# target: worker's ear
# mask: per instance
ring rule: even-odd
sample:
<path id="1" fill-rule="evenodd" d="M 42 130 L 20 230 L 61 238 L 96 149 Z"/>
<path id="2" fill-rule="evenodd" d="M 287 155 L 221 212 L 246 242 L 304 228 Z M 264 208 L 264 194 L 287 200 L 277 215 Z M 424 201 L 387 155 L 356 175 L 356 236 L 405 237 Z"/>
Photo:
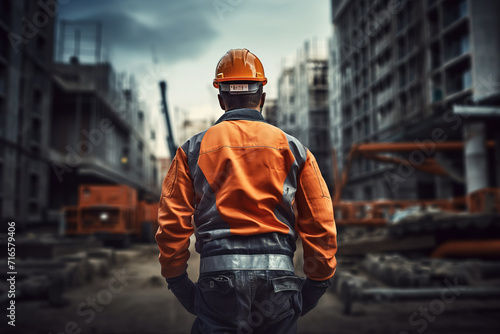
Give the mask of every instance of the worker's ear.
<path id="1" fill-rule="evenodd" d="M 219 104 L 221 108 L 221 109 L 225 111 L 226 109 L 226 107 L 223 99 L 221 95 L 219 93 L 218 95 Z"/>
<path id="2" fill-rule="evenodd" d="M 263 92 L 260 100 L 260 105 L 259 105 L 261 112 L 262 110 L 262 109 L 265 103 L 266 94 L 267 93 Z"/>

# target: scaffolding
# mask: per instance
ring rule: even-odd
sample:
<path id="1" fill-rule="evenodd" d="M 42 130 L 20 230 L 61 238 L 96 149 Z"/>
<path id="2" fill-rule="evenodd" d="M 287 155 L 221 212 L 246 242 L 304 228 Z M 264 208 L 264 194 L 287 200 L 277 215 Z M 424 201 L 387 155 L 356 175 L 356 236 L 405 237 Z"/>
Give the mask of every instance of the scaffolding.
<path id="1" fill-rule="evenodd" d="M 61 20 L 59 23 L 59 38 L 57 46 L 57 61 L 61 63 L 75 61 L 97 64 L 101 63 L 102 57 L 102 22 L 93 20 Z"/>

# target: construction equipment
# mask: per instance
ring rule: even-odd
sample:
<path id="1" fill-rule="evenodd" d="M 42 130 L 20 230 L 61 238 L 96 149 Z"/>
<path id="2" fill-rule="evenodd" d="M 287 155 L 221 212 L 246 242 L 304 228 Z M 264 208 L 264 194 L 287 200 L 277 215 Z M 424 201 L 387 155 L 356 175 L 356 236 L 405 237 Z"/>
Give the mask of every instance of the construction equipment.
<path id="1" fill-rule="evenodd" d="M 171 124 L 170 115 L 168 107 L 166 95 L 167 85 L 166 81 L 162 80 L 159 83 L 161 98 L 162 109 L 162 113 L 164 114 L 166 126 L 167 136 L 166 138 L 171 162 L 174 158 L 176 153 L 177 147 L 173 138 L 173 134 Z M 159 65 L 158 55 L 157 54 L 156 49 L 154 44 L 152 44 L 151 52 L 153 65 L 155 67 Z"/>
<path id="2" fill-rule="evenodd" d="M 167 85 L 165 81 L 162 81 L 159 83 L 162 101 L 162 111 L 165 117 L 167 134 L 167 143 L 171 159 L 172 161 L 175 156 L 177 147 L 176 146 L 173 137 L 169 112 L 167 103 L 166 94 Z"/>
<path id="3" fill-rule="evenodd" d="M 67 235 L 97 235 L 110 243 L 116 243 L 121 246 L 127 245 L 132 237 L 146 241 L 152 241 L 158 225 L 157 220 L 158 204 L 141 201 L 137 201 L 137 190 L 125 185 L 80 185 L 79 190 L 79 201 L 77 206 L 69 206 L 64 208 L 66 226 L 65 230 Z"/>
<path id="4" fill-rule="evenodd" d="M 431 258 L 460 257 L 470 257 L 485 258 L 489 257 L 496 258 L 500 255 L 500 240 L 496 239 L 494 240 L 478 240 L 456 241 L 449 241 L 442 244 L 431 253 Z"/>
<path id="5" fill-rule="evenodd" d="M 386 224 L 391 216 L 398 210 L 414 207 L 425 209 L 431 208 L 451 212 L 464 212 L 468 206 L 469 212 L 483 212 L 500 213 L 500 189 L 492 188 L 482 189 L 470 194 L 466 197 L 461 197 L 450 199 L 411 200 L 385 200 L 363 201 L 341 201 L 342 191 L 347 183 L 352 162 L 355 158 L 361 158 L 407 166 L 418 170 L 436 175 L 447 176 L 460 181 L 460 176 L 444 167 L 433 157 L 433 152 L 444 151 L 462 151 L 465 143 L 457 141 L 451 141 L 442 143 L 434 142 L 426 147 L 421 143 L 408 142 L 394 143 L 366 143 L 353 145 L 347 156 L 345 167 L 340 176 L 335 158 L 336 154 L 333 152 L 334 179 L 335 189 L 333 200 L 337 225 L 359 225 L 382 226 Z M 410 160 L 402 157 L 384 155 L 381 153 L 396 153 L 405 152 L 410 154 Z M 489 141 L 486 145 L 490 148 L 494 147 L 494 141 Z M 418 158 L 412 158 L 411 154 L 415 154 Z"/>
<path id="6" fill-rule="evenodd" d="M 444 295 L 451 292 L 449 287 L 431 287 L 409 288 L 387 288 L 383 287 L 365 288 L 356 286 L 349 282 L 345 282 L 341 288 L 340 294 L 343 304 L 343 310 L 344 314 L 350 314 L 352 310 L 352 306 L 354 302 L 360 302 L 364 303 L 371 302 L 386 302 L 428 300 L 438 300 Z M 500 288 L 488 286 L 454 286 L 453 288 L 456 294 L 460 296 L 460 300 L 465 300 L 469 299 L 478 300 L 490 299 L 497 300 L 500 296 Z"/>
<path id="7" fill-rule="evenodd" d="M 350 201 L 341 200 L 342 191 L 347 183 L 352 162 L 356 158 L 365 158 L 387 163 L 392 163 L 428 173 L 448 177 L 463 183 L 460 173 L 440 164 L 434 156 L 436 151 L 460 151 L 464 149 L 463 142 L 428 143 L 425 147 L 421 142 L 411 143 L 372 143 L 352 145 L 343 172 L 340 176 L 334 159 L 335 195 L 333 199 L 336 223 L 343 230 L 339 235 L 339 267 L 346 264 L 335 277 L 334 289 L 342 301 L 345 315 L 351 313 L 354 303 L 411 301 L 437 299 L 450 291 L 450 283 L 461 299 L 496 299 L 500 294 L 500 289 L 492 285 L 499 277 L 498 262 L 500 245 L 500 188 L 479 189 L 465 196 L 447 199 Z M 394 152 L 406 153 L 406 157 L 385 154 Z M 494 142 L 486 142 L 488 148 L 494 147 Z M 362 263 L 357 262 L 361 255 L 364 259 Z M 456 261 L 462 259 L 471 258 L 475 260 Z"/>
<path id="8" fill-rule="evenodd" d="M 450 296 L 454 294 L 461 300 L 474 299 L 486 300 L 491 299 L 497 299 L 500 295 L 500 289 L 496 283 L 500 277 L 500 262 L 475 258 L 470 260 L 459 261 L 439 258 L 411 258 L 395 254 L 367 254 L 362 261 L 358 262 L 343 258 L 339 258 L 339 265 L 343 269 L 334 276 L 332 288 L 339 296 L 343 304 L 343 314 L 350 314 L 356 302 L 365 305 L 372 302 L 380 303 L 425 300 L 430 301 L 435 299 L 447 301 L 440 296 Z"/>

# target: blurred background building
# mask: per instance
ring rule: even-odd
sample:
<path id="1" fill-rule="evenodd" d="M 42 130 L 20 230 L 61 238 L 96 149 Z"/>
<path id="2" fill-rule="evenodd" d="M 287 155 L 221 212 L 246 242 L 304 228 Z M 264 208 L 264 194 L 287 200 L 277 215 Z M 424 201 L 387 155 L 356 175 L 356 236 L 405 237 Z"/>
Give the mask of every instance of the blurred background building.
<path id="1" fill-rule="evenodd" d="M 176 107 L 176 113 L 179 124 L 173 129 L 174 133 L 177 133 L 177 142 L 179 146 L 186 142 L 190 138 L 195 135 L 205 130 L 214 124 L 217 120 L 210 118 L 193 118 L 189 116 L 189 112 Z"/>
<path id="2" fill-rule="evenodd" d="M 329 187 L 332 187 L 332 169 L 330 149 L 329 109 L 328 98 L 328 46 L 326 41 L 315 39 L 305 42 L 303 48 L 299 49 L 294 61 L 286 60 L 278 83 L 278 97 L 277 101 L 278 119 L 278 126 L 286 132 L 300 140 L 314 155 Z"/>
<path id="3" fill-rule="evenodd" d="M 55 25 L 52 18 L 25 26 L 26 18 L 48 17 L 48 12 L 35 1 L 1 1 L 0 39 L 0 217 L 15 217 L 19 224 L 54 223 L 58 221 L 61 207 L 77 204 L 78 186 L 84 184 L 125 184 L 137 189 L 139 198 L 156 202 L 159 197 L 161 182 L 157 158 L 151 147 L 155 137 L 148 118 L 148 111 L 141 107 L 134 78 L 116 74 L 110 63 L 101 61 L 101 51 L 100 26 L 98 22 L 62 22 L 59 30 L 58 61 L 54 63 Z M 81 63 L 81 54 L 86 62 Z"/>
<path id="4" fill-rule="evenodd" d="M 262 112 L 267 122 L 275 126 L 278 126 L 278 116 L 277 99 L 266 98 L 265 104 Z"/>
<path id="5" fill-rule="evenodd" d="M 14 217 L 26 223 L 39 222 L 47 216 L 49 204 L 49 177 L 51 170 L 48 156 L 51 128 L 50 119 L 52 104 L 52 81 L 51 70 L 53 55 L 54 33 L 54 21 L 50 20 L 39 26 L 32 25 L 24 31 L 22 17 L 31 17 L 40 9 L 35 1 L 2 1 L 0 11 L 0 217 Z M 24 37 L 26 32 L 28 37 Z"/>
<path id="6" fill-rule="evenodd" d="M 296 94 L 297 89 L 296 76 L 296 70 L 293 58 L 288 57 L 283 59 L 282 67 L 278 83 L 278 96 L 277 100 L 278 118 L 278 126 L 283 130 L 293 136 L 298 137 L 300 125 L 297 119 Z"/>
<path id="7" fill-rule="evenodd" d="M 78 184 L 126 184 L 138 190 L 138 195 L 142 198 L 156 201 L 159 193 L 159 177 L 157 159 L 150 145 L 152 130 L 148 127 L 147 116 L 138 100 L 137 91 L 133 78 L 127 80 L 116 75 L 109 63 L 97 64 L 79 64 L 77 58 L 72 58 L 72 63 L 67 64 L 59 63 L 54 65 L 54 87 L 50 157 L 53 169 L 51 176 L 51 208 L 56 208 L 77 203 Z"/>
<path id="8" fill-rule="evenodd" d="M 331 98 L 331 113 L 336 119 L 331 134 L 339 133 L 342 143 L 331 142 L 336 148 L 341 147 L 338 160 L 345 160 L 353 143 L 370 142 L 390 142 L 421 141 L 432 137 L 432 130 L 443 129 L 447 140 L 462 140 L 466 120 L 453 113 L 453 105 L 475 105 L 492 104 L 498 106 L 500 67 L 495 55 L 500 53 L 500 41 L 491 34 L 500 29 L 498 18 L 500 3 L 495 1 L 439 0 L 415 1 L 374 1 L 356 0 L 346 1 L 332 0 L 332 13 L 334 28 L 330 64 L 337 67 L 331 70 L 331 94 L 339 94 L 340 99 Z M 465 195 L 465 184 L 452 179 L 429 175 L 418 171 L 400 180 L 387 180 L 387 171 L 393 171 L 397 166 L 366 160 L 353 161 L 350 179 L 343 194 L 345 199 L 366 200 L 377 198 L 398 198 L 403 199 L 444 198 Z M 465 175 L 464 157 L 461 152 L 445 153 L 439 152 L 438 159 L 458 174 Z M 486 178 L 490 176 L 494 160 L 480 165 L 476 159 L 475 169 L 484 169 L 480 172 Z M 483 121 L 480 127 L 484 137 L 492 138 L 495 128 Z M 340 88 L 335 85 L 340 74 Z"/>

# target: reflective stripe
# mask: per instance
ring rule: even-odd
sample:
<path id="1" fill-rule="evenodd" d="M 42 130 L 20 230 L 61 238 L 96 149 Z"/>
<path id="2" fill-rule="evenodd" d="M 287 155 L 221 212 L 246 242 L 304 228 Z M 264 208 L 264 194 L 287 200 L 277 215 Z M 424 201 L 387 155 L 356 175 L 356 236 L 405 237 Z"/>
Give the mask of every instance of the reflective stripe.
<path id="1" fill-rule="evenodd" d="M 200 261 L 200 273 L 228 270 L 284 270 L 294 272 L 294 268 L 292 259 L 289 256 L 280 254 L 257 254 L 253 255 L 245 254 L 228 254 L 226 255 L 220 255 L 203 258 Z"/>

